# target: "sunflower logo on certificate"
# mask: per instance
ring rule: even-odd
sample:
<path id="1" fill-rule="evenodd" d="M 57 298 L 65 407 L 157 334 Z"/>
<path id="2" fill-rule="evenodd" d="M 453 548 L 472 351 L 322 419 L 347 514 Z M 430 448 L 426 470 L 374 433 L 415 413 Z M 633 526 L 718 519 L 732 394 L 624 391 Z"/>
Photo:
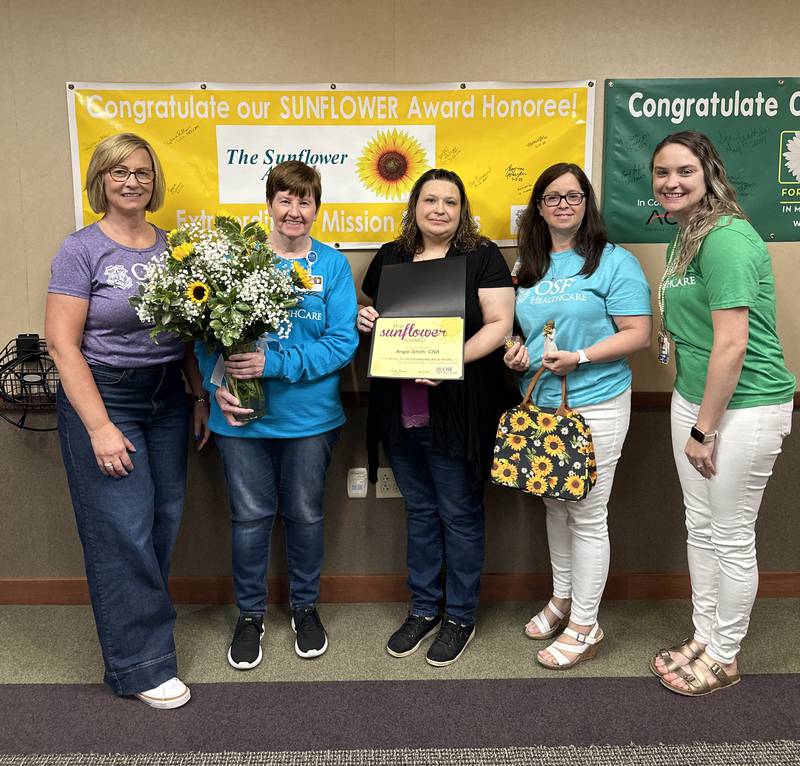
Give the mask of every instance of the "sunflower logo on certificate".
<path id="1" fill-rule="evenodd" d="M 358 173 L 362 183 L 367 189 L 386 199 L 400 199 L 405 197 L 411 189 L 415 181 L 429 166 L 425 150 L 418 140 L 407 132 L 394 129 L 390 131 L 381 131 L 366 145 L 357 162 Z"/>

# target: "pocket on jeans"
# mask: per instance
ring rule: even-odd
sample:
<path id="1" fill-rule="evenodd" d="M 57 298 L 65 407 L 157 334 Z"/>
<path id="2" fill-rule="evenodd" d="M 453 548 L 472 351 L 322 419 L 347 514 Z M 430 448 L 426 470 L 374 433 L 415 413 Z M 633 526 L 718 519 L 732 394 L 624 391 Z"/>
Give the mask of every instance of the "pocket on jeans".
<path id="1" fill-rule="evenodd" d="M 785 407 L 783 414 L 784 415 L 781 433 L 782 438 L 785 438 L 790 435 L 792 427 L 792 419 L 794 406 L 792 401 L 783 406 Z"/>
<path id="2" fill-rule="evenodd" d="M 120 383 L 124 378 L 127 370 L 124 368 L 118 368 L 102 365 L 89 365 L 90 370 L 94 379 L 97 384 L 106 385 L 112 385 Z"/>

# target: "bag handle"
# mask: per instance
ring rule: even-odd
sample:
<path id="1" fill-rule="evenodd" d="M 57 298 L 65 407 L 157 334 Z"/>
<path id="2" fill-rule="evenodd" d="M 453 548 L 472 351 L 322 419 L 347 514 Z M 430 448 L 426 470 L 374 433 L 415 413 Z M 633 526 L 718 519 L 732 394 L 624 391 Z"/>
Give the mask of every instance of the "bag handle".
<path id="1" fill-rule="evenodd" d="M 530 382 L 525 395 L 520 406 L 527 408 L 530 406 L 532 394 L 535 387 L 544 372 L 546 369 L 543 364 L 534 375 Z M 561 384 L 561 404 L 556 411 L 556 415 L 566 416 L 570 408 L 567 401 L 566 376 L 560 376 Z"/>

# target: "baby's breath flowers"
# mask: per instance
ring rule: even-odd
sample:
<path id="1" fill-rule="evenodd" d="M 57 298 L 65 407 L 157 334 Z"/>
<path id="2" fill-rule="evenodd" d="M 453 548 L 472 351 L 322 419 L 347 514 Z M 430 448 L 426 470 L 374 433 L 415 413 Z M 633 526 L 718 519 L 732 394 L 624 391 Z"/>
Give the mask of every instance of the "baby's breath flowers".
<path id="1" fill-rule="evenodd" d="M 153 325 L 150 336 L 157 342 L 161 333 L 172 333 L 187 341 L 200 339 L 210 347 L 223 350 L 258 340 L 265 332 L 286 338 L 291 330 L 289 310 L 299 302 L 299 291 L 313 288 L 307 271 L 296 265 L 284 267 L 269 246 L 266 229 L 259 222 L 250 222 L 243 226 L 236 217 L 222 210 L 215 218 L 213 229 L 208 230 L 195 223 L 171 230 L 167 236 L 168 250 L 146 265 L 145 276 L 139 292 L 131 301 L 141 321 Z"/>

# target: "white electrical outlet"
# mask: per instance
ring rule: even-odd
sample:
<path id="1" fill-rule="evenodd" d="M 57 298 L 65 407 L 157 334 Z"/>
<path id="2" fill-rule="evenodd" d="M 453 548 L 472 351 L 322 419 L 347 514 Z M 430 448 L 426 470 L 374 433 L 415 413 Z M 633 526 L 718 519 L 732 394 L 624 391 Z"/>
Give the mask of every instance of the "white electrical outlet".
<path id="1" fill-rule="evenodd" d="M 347 489 L 348 497 L 353 498 L 367 498 L 368 480 L 367 468 L 361 467 L 355 467 L 348 470 L 347 479 Z"/>
<path id="2" fill-rule="evenodd" d="M 398 498 L 403 496 L 397 485 L 392 469 L 388 467 L 384 467 L 377 470 L 376 497 L 380 499 L 387 498 Z"/>

